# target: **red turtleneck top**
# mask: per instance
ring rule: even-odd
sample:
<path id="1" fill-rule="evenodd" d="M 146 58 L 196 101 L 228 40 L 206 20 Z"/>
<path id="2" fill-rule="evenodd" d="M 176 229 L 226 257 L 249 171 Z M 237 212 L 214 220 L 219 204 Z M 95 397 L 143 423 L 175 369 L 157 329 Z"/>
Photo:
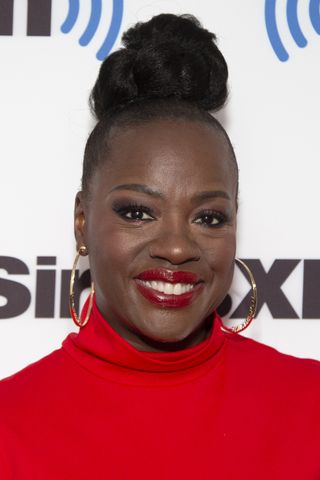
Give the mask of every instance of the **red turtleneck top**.
<path id="1" fill-rule="evenodd" d="M 178 352 L 156 353 L 138 351 L 118 335 L 101 316 L 95 304 L 89 322 L 78 334 L 70 334 L 64 342 L 62 348 L 0 383 L 0 480 L 7 480 L 130 480 L 175 480 L 179 479 L 264 480 L 320 480 L 320 365 L 317 361 L 297 359 L 280 353 L 271 348 L 237 335 L 223 334 L 217 316 L 208 338 L 196 346 Z"/>

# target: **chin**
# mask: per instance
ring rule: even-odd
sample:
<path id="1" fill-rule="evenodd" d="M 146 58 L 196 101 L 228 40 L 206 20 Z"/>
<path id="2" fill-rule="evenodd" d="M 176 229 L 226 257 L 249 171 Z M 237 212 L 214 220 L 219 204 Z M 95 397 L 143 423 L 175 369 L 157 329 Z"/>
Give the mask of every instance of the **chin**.
<path id="1" fill-rule="evenodd" d="M 152 324 L 148 323 L 143 330 L 140 330 L 140 335 L 147 341 L 154 343 L 154 342 L 164 344 L 174 344 L 185 341 L 198 327 L 197 324 L 194 328 L 190 328 L 190 326 L 182 325 L 177 325 L 177 322 L 169 321 L 166 322 L 162 320 L 161 322 L 156 322 Z"/>

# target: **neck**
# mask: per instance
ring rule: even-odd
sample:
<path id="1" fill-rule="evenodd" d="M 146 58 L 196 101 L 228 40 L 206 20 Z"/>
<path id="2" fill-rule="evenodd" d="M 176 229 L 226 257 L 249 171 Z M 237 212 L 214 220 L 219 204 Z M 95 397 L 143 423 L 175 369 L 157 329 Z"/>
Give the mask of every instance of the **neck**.
<path id="1" fill-rule="evenodd" d="M 197 329 L 184 339 L 176 342 L 161 342 L 150 338 L 129 329 L 119 329 L 119 325 L 113 325 L 113 322 L 108 322 L 114 330 L 118 333 L 132 346 L 138 350 L 148 352 L 171 352 L 183 350 L 195 346 L 204 340 L 209 336 L 212 326 L 212 318 L 208 317 Z"/>

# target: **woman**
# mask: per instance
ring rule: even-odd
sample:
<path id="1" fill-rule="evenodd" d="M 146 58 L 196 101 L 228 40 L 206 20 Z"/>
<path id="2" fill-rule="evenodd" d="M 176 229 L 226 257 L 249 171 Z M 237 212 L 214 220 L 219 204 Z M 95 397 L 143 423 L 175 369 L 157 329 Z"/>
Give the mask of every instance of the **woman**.
<path id="1" fill-rule="evenodd" d="M 318 362 L 293 358 L 226 330 L 216 312 L 231 284 L 235 259 L 238 171 L 233 149 L 226 133 L 217 120 L 207 112 L 220 108 L 226 100 L 227 65 L 214 42 L 215 36 L 203 29 L 194 18 L 161 15 L 144 24 L 138 24 L 124 35 L 124 48 L 112 54 L 103 64 L 91 98 L 98 123 L 89 138 L 85 151 L 82 190 L 76 197 L 75 232 L 79 254 L 88 255 L 93 283 L 92 291 L 80 318 L 71 310 L 81 328 L 79 334 L 69 334 L 61 349 L 0 383 L 0 479 L 196 479 L 320 479 L 319 431 L 320 367 Z"/>

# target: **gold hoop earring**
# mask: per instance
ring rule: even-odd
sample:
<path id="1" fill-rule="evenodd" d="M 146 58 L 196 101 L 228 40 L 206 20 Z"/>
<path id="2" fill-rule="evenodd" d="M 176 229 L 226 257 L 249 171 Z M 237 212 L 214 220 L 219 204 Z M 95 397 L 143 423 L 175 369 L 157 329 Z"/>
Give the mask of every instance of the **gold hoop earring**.
<path id="1" fill-rule="evenodd" d="M 235 261 L 242 266 L 248 275 L 250 280 L 252 290 L 250 304 L 249 308 L 248 315 L 245 321 L 239 325 L 234 326 L 230 327 L 226 327 L 223 323 L 221 326 L 221 330 L 227 333 L 239 333 L 246 329 L 250 324 L 254 318 L 256 313 L 257 305 L 257 288 L 255 280 L 253 275 L 251 271 L 247 265 L 240 259 L 236 258 Z"/>
<path id="2" fill-rule="evenodd" d="M 89 304 L 85 319 L 81 321 L 81 313 L 79 317 L 75 310 L 75 299 L 74 286 L 76 269 L 78 261 L 80 256 L 84 256 L 88 255 L 88 251 L 86 246 L 81 246 L 78 251 L 74 261 L 70 279 L 69 300 L 69 307 L 71 316 L 75 324 L 80 327 L 84 327 L 88 322 L 91 313 L 93 302 L 94 288 L 94 284 L 95 283 L 91 282 L 91 288 L 89 300 Z"/>

